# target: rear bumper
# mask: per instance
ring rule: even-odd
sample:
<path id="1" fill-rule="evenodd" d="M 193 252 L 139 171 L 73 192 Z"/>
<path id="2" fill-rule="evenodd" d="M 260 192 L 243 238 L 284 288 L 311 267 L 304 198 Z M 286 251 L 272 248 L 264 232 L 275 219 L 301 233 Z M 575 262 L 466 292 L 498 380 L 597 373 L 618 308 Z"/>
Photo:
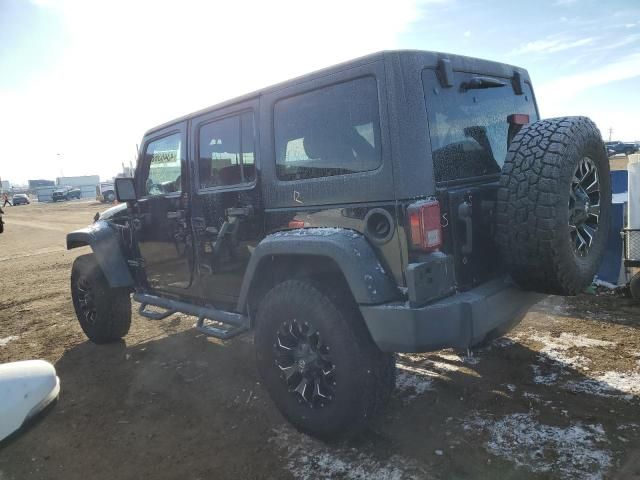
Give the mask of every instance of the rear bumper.
<path id="1" fill-rule="evenodd" d="M 459 348 L 466 348 L 479 343 L 491 332 L 505 333 L 518 324 L 530 307 L 545 296 L 531 292 L 526 292 L 516 287 L 507 276 L 486 283 L 474 289 L 448 297 L 422 307 L 411 308 L 407 302 L 397 302 L 373 306 L 361 304 L 360 309 L 373 339 L 381 350 L 391 352 L 426 352 L 448 347 Z"/>

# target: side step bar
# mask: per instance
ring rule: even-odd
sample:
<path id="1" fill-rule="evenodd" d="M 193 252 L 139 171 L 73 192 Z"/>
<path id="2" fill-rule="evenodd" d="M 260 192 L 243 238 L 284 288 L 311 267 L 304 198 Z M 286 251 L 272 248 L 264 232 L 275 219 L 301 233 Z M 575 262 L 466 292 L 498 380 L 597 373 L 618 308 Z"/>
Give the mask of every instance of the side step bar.
<path id="1" fill-rule="evenodd" d="M 204 307 L 162 297 L 140 293 L 135 293 L 132 298 L 141 304 L 138 311 L 140 315 L 153 320 L 160 320 L 179 312 L 198 317 L 196 328 L 205 335 L 225 340 L 232 338 L 249 329 L 249 317 L 238 313 L 219 310 L 212 307 Z M 165 312 L 156 312 L 145 309 L 148 306 L 153 306 L 165 309 Z M 207 323 L 206 319 L 217 323 Z"/>

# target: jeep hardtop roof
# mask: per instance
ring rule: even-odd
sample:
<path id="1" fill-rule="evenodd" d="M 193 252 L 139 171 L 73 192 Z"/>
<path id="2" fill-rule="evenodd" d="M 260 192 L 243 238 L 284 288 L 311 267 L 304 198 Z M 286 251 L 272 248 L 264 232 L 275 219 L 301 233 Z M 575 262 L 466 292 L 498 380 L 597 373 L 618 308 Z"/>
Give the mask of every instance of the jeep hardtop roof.
<path id="1" fill-rule="evenodd" d="M 348 69 L 382 60 L 395 60 L 403 66 L 418 64 L 423 68 L 436 68 L 440 59 L 448 59 L 453 70 L 498 77 L 509 78 L 513 77 L 515 72 L 519 73 L 523 82 L 529 82 L 529 75 L 525 69 L 507 64 L 470 57 L 439 52 L 416 50 L 389 50 L 378 52 L 334 65 L 248 93 L 174 119 L 152 128 L 145 132 L 144 137 L 148 135 L 177 123 L 226 107 L 255 98 L 267 93 L 272 93 L 290 86 L 316 80 Z"/>

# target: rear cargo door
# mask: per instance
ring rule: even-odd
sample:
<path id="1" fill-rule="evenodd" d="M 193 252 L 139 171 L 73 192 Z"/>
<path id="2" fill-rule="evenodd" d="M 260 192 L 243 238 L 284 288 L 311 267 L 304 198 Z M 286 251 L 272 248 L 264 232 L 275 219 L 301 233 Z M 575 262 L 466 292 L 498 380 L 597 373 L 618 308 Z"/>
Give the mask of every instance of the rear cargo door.
<path id="1" fill-rule="evenodd" d="M 474 73 L 454 71 L 450 87 L 445 87 L 440 83 L 436 70 L 427 68 L 421 73 L 426 102 L 435 180 L 444 213 L 443 221 L 445 244 L 444 250 L 455 255 L 457 283 L 461 289 L 469 288 L 501 273 L 500 257 L 494 240 L 495 230 L 495 204 L 499 175 L 505 160 L 510 139 L 518 127 L 513 124 L 513 114 L 527 115 L 531 123 L 537 120 L 537 112 L 530 84 L 515 85 L 510 78 L 492 77 Z"/>

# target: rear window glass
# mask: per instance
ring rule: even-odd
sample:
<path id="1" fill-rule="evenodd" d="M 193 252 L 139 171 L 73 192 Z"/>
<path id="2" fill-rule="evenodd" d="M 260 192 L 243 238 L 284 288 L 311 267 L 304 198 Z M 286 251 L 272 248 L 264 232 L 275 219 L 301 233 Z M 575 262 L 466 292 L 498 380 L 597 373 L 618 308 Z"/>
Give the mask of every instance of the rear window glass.
<path id="1" fill-rule="evenodd" d="M 504 86 L 464 90 L 463 85 L 475 76 L 465 73 L 455 73 L 454 86 L 450 88 L 441 88 L 434 70 L 426 69 L 421 73 L 426 100 L 435 177 L 436 183 L 499 173 L 504 163 L 508 147 L 508 139 L 509 125 L 506 117 L 512 114 L 528 114 L 531 122 L 538 120 L 530 86 L 525 82 L 522 95 L 515 95 L 509 79 L 494 79 L 504 83 Z"/>
<path id="2" fill-rule="evenodd" d="M 324 88 L 278 101 L 274 108 L 274 121 L 277 177 L 282 180 L 292 180 L 340 175 L 375 170 L 381 165 L 379 109 L 376 79 L 370 76 L 358 79 Z"/>

